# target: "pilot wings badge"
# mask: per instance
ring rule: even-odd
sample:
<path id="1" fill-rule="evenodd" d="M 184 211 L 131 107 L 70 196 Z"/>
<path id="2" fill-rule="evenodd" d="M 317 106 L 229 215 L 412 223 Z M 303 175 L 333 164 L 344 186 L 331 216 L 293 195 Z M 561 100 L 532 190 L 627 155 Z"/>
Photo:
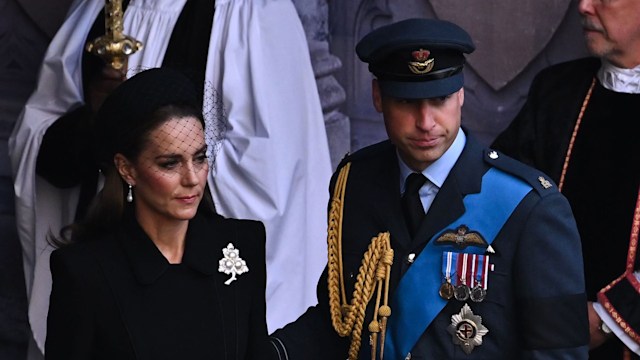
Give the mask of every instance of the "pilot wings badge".
<path id="1" fill-rule="evenodd" d="M 465 225 L 460 225 L 457 229 L 453 230 L 451 229 L 447 230 L 441 235 L 436 239 L 436 243 L 444 245 L 449 243 L 459 249 L 463 249 L 469 246 L 475 246 L 483 248 L 487 248 L 489 245 L 486 241 L 481 234 L 475 231 L 469 231 L 469 228 Z"/>

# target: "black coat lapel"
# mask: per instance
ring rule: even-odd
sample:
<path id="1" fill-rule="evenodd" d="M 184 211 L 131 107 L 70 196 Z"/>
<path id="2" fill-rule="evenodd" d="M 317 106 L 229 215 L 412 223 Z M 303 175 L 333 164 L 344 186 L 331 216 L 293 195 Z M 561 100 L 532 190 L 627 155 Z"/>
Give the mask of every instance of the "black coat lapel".
<path id="1" fill-rule="evenodd" d="M 118 311 L 130 342 L 134 358 L 138 358 L 135 344 L 138 332 L 140 332 L 136 325 L 141 323 L 138 316 L 143 308 L 143 304 L 141 300 L 142 292 L 135 274 L 136 270 L 130 260 L 129 254 L 136 251 L 137 245 L 127 241 L 126 232 L 121 228 L 116 230 L 113 239 L 101 242 L 108 245 L 101 248 L 96 256 L 103 270 L 108 284 L 112 291 Z M 165 271 L 160 268 L 159 272 Z"/>
<path id="2" fill-rule="evenodd" d="M 395 148 L 389 141 L 389 146 L 384 153 L 384 159 L 375 162 L 375 170 L 373 173 L 373 182 L 374 188 L 371 198 L 372 201 L 378 201 L 383 205 L 375 204 L 371 204 L 371 208 L 375 209 L 374 220 L 380 224 L 379 228 L 389 230 L 394 241 L 394 245 L 403 248 L 408 248 L 411 242 L 410 234 L 409 234 L 403 214 L 401 203 L 399 172 L 398 160 Z"/>
<path id="3" fill-rule="evenodd" d="M 239 319 L 238 313 L 239 307 L 246 309 L 246 304 L 242 304 L 238 303 L 238 284 L 224 285 L 229 276 L 219 272 L 214 272 L 211 283 L 217 296 L 218 302 L 211 305 L 219 307 L 223 321 L 221 325 L 229 331 L 223 331 L 224 341 L 224 351 L 221 349 L 220 353 L 224 353 L 224 359 L 236 359 L 238 356 L 237 352 L 239 339 L 238 338 L 238 325 L 236 319 Z M 206 231 L 201 231 L 198 236 L 213 236 L 216 238 L 204 239 L 198 243 L 207 248 L 207 251 L 192 251 L 194 263 L 207 269 L 209 264 L 217 264 L 223 257 L 222 251 L 230 242 L 240 249 L 232 223 L 228 221 L 225 222 L 222 217 L 216 216 L 214 222 L 209 219 L 200 219 L 200 221 L 207 221 L 200 224 L 203 228 L 208 227 Z"/>

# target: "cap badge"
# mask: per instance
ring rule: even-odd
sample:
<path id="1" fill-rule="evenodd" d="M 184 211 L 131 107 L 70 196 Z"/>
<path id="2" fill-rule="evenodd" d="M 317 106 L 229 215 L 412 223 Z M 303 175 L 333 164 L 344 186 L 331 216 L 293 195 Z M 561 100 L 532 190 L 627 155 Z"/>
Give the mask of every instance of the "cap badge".
<path id="1" fill-rule="evenodd" d="M 457 229 L 453 230 L 451 229 L 447 230 L 435 240 L 437 244 L 451 244 L 460 249 L 464 249 L 468 246 L 475 246 L 485 248 L 489 245 L 482 236 L 481 234 L 475 231 L 469 231 L 469 228 L 465 225 L 460 225 Z"/>
<path id="2" fill-rule="evenodd" d="M 223 254 L 223 258 L 219 260 L 219 267 L 218 271 L 231 276 L 226 282 L 225 280 L 225 285 L 230 285 L 230 283 L 236 280 L 236 275 L 240 275 L 244 273 L 249 271 L 245 261 L 239 255 L 239 250 L 235 248 L 233 244 L 229 243 L 226 248 L 222 249 Z"/>
<path id="3" fill-rule="evenodd" d="M 490 331 L 482 324 L 482 319 L 479 315 L 474 315 L 470 307 L 465 303 L 460 312 L 460 313 L 452 315 L 450 324 L 447 329 L 452 336 L 454 344 L 459 345 L 468 356 L 476 346 L 482 345 L 482 337 Z"/>
<path id="4" fill-rule="evenodd" d="M 425 74 L 429 72 L 433 69 L 435 59 L 428 59 L 430 51 L 423 49 L 419 49 L 411 53 L 414 61 L 409 61 L 408 64 L 409 70 L 413 73 L 419 75 Z"/>

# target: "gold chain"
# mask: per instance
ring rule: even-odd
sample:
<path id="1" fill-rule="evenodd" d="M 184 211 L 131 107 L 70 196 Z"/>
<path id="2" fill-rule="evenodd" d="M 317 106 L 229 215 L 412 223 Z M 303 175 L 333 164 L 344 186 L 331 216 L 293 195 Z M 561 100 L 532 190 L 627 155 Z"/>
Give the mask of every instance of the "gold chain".
<path id="1" fill-rule="evenodd" d="M 591 83 L 587 93 L 583 101 L 577 120 L 572 133 L 567 151 L 563 165 L 561 175 L 559 180 L 558 187 L 559 191 L 562 191 L 564 184 L 566 174 L 569 164 L 572 153 L 573 148 L 581 123 L 584 113 L 589 102 L 596 82 L 595 76 Z"/>
<path id="2" fill-rule="evenodd" d="M 640 189 L 639 187 L 633 218 L 630 238 L 630 242 L 627 260 L 627 266 L 626 268 L 627 272 L 631 273 L 635 270 L 634 268 L 637 250 L 639 234 L 640 232 Z"/>

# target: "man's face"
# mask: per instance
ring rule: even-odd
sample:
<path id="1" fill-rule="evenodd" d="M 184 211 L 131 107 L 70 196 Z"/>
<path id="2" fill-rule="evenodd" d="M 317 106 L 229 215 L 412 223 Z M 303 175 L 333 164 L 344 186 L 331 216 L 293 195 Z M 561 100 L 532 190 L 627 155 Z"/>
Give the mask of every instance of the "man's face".
<path id="1" fill-rule="evenodd" d="M 607 59 L 616 66 L 624 68 L 632 68 L 640 63 L 640 0 L 581 0 L 579 4 L 579 11 L 583 20 L 583 27 L 586 43 L 589 50 L 593 55 Z"/>
<path id="2" fill-rule="evenodd" d="M 410 168 L 415 171 L 421 171 L 438 159 L 446 152 L 453 142 L 460 127 L 461 117 L 461 110 L 464 100 L 464 90 L 461 89 L 454 93 L 444 97 L 428 99 L 400 99 L 382 95 L 377 81 L 373 80 L 373 100 L 376 110 L 383 114 L 386 130 L 390 139 L 398 149 L 401 157 Z"/>

